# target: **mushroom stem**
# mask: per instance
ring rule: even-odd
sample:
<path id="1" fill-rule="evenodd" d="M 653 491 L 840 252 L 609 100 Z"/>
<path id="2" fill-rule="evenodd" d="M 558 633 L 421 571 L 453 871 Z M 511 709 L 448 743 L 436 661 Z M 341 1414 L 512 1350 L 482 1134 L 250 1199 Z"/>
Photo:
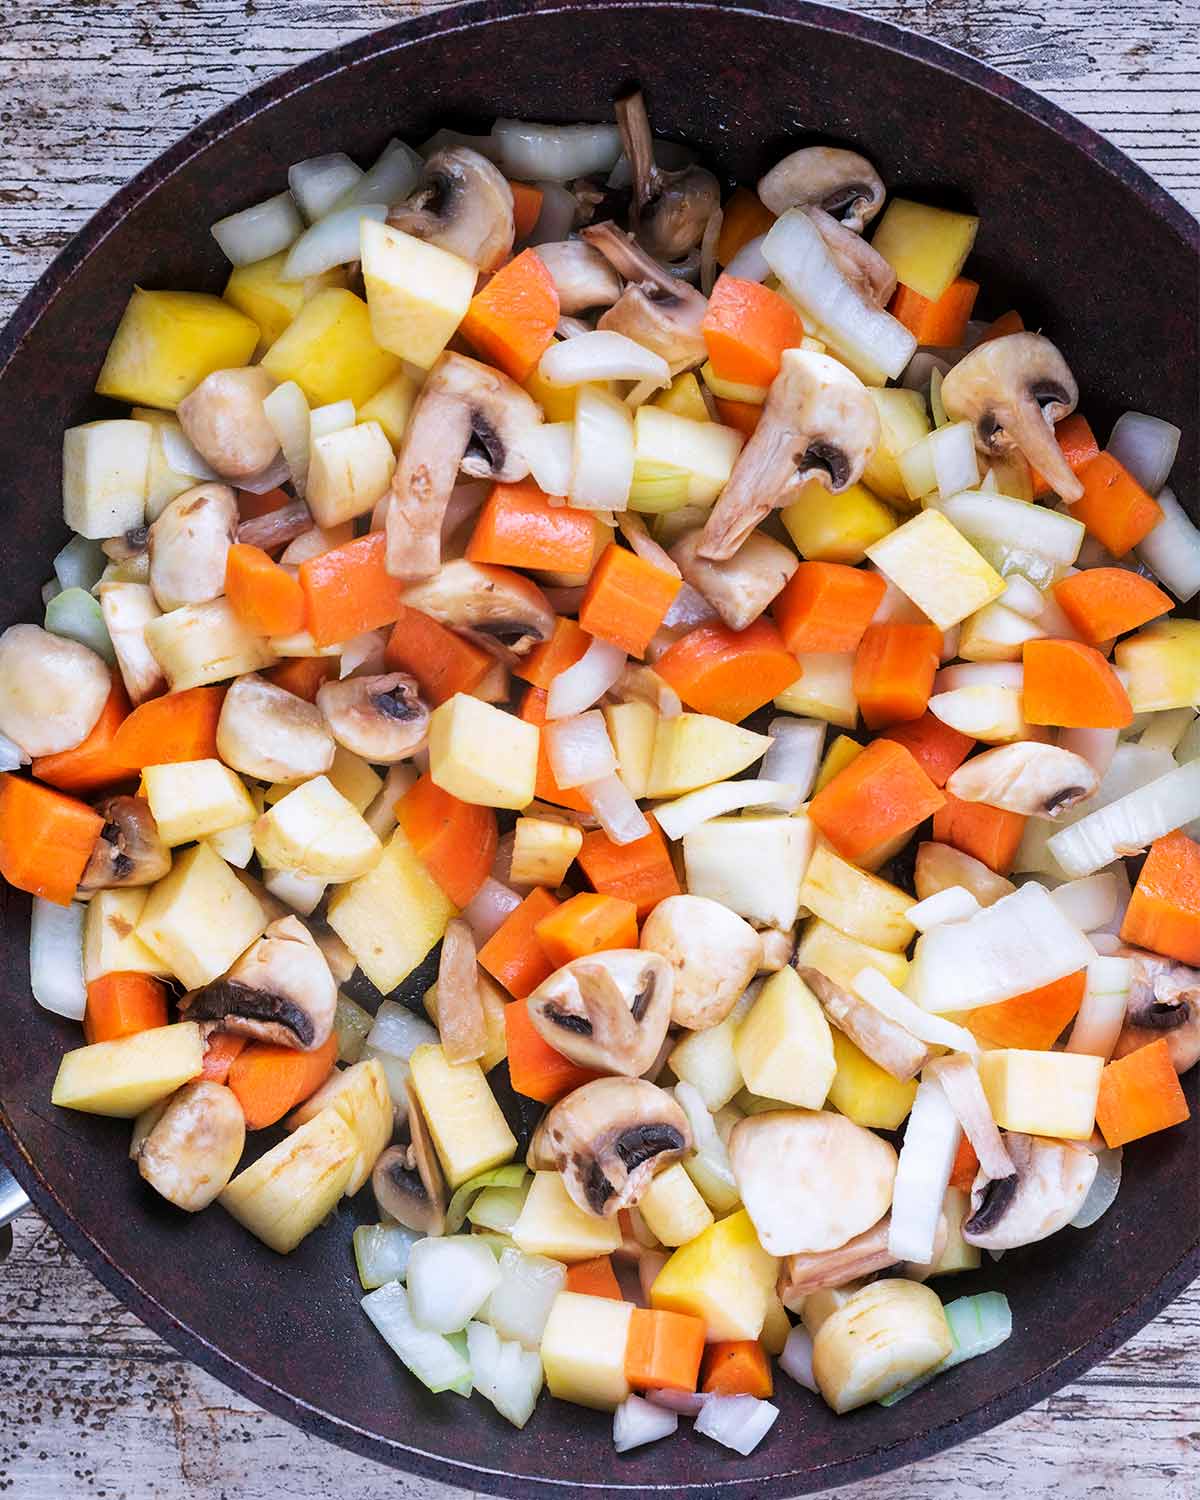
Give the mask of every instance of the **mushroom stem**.
<path id="1" fill-rule="evenodd" d="M 1031 466 L 1040 472 L 1055 492 L 1068 502 L 1079 501 L 1085 488 L 1067 462 L 1054 436 L 1054 426 L 1038 403 L 1032 399 L 1016 405 L 1005 422 L 1005 428 L 1014 445 L 1024 456 Z"/>

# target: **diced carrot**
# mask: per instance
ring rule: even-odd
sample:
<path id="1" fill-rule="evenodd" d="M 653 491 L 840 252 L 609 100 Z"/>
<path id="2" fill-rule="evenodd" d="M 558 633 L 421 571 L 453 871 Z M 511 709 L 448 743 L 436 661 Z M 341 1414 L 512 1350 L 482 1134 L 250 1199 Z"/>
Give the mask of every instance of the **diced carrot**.
<path id="1" fill-rule="evenodd" d="M 919 718 L 891 726 L 883 733 L 883 737 L 906 747 L 937 787 L 944 788 L 949 777 L 965 760 L 975 743 L 974 739 L 947 725 L 927 710 Z"/>
<path id="2" fill-rule="evenodd" d="M 1099 567 L 1082 570 L 1062 579 L 1053 586 L 1054 597 L 1075 630 L 1093 645 L 1105 643 L 1170 611 L 1173 606 L 1173 600 L 1150 580 L 1126 568 Z"/>
<path id="3" fill-rule="evenodd" d="M 819 561 L 802 561 L 772 606 L 772 613 L 789 651 L 795 654 L 812 652 L 843 653 L 855 651 L 886 591 L 886 581 L 880 574 L 844 564 Z"/>
<path id="4" fill-rule="evenodd" d="M 1013 309 L 996 318 L 984 331 L 976 345 L 990 341 L 994 339 L 1025 331 L 1025 326 L 1022 316 Z"/>
<path id="5" fill-rule="evenodd" d="M 237 503 L 240 521 L 244 522 L 272 513 L 292 503 L 292 498 L 282 488 L 274 488 L 259 495 L 246 490 L 237 490 Z"/>
<path id="6" fill-rule="evenodd" d="M 701 328 L 715 374 L 725 381 L 752 386 L 769 386 L 779 371 L 782 351 L 799 345 L 804 336 L 804 326 L 794 307 L 777 293 L 757 283 L 723 274 L 713 288 Z"/>
<path id="7" fill-rule="evenodd" d="M 227 1082 L 229 1072 L 233 1063 L 245 1048 L 249 1038 L 231 1033 L 215 1032 L 208 1037 L 202 1067 L 201 1076 L 207 1080 L 223 1084 Z"/>
<path id="8" fill-rule="evenodd" d="M 1115 557 L 1121 558 L 1146 537 L 1164 516 L 1161 508 L 1110 452 L 1102 451 L 1080 467 L 1078 477 L 1084 486 L 1084 495 L 1069 509 L 1073 518 L 1083 523 L 1089 532 Z"/>
<path id="9" fill-rule="evenodd" d="M 599 1076 L 592 1071 L 578 1066 L 549 1045 L 534 1027 L 524 998 L 505 1005 L 505 1032 L 510 1081 L 515 1092 L 546 1104 L 552 1104 L 568 1093 Z"/>
<path id="10" fill-rule="evenodd" d="M 60 905 L 70 905 L 105 820 L 84 803 L 30 780 L 4 772 L 0 777 L 0 874 L 14 887 Z"/>
<path id="11" fill-rule="evenodd" d="M 33 776 L 63 791 L 82 793 L 107 789 L 130 777 L 134 769 L 116 755 L 113 747 L 117 730 L 130 711 L 130 705 L 120 674 L 114 671 L 109 696 L 98 720 L 85 740 L 73 749 L 35 758 L 31 767 Z"/>
<path id="12" fill-rule="evenodd" d="M 854 861 L 879 845 L 910 832 L 944 805 L 946 799 L 906 747 L 882 738 L 872 743 L 813 797 L 809 807 L 809 818 L 844 858 Z"/>
<path id="13" fill-rule="evenodd" d="M 226 1081 L 242 1106 L 247 1130 L 259 1130 L 274 1124 L 315 1092 L 331 1073 L 337 1058 L 337 1039 L 332 1034 L 320 1048 L 307 1051 L 256 1041 L 246 1046 L 232 1062 Z"/>
<path id="14" fill-rule="evenodd" d="M 1185 1121 L 1190 1117 L 1190 1110 L 1173 1063 L 1168 1042 L 1162 1038 L 1106 1065 L 1101 1075 L 1096 1112 L 1096 1122 L 1109 1148 L 1115 1148 Z"/>
<path id="15" fill-rule="evenodd" d="M 486 362 L 492 363 L 518 382 L 525 382 L 552 341 L 560 313 L 558 290 L 547 266 L 534 249 L 527 249 L 499 269 L 472 299 L 458 330 Z"/>
<path id="16" fill-rule="evenodd" d="M 1022 699 L 1024 717 L 1031 724 L 1078 728 L 1125 728 L 1133 721 L 1133 711 L 1126 689 L 1110 663 L 1093 647 L 1078 641 L 1054 639 L 1027 640 L 1022 651 L 1024 665 Z"/>
<path id="17" fill-rule="evenodd" d="M 337 664 L 336 659 L 324 657 L 298 657 L 287 659 L 263 674 L 267 680 L 289 692 L 310 702 L 314 702 L 318 691 L 322 684 L 336 674 Z"/>
<path id="18" fill-rule="evenodd" d="M 535 798 L 579 812 L 590 813 L 590 807 L 576 788 L 565 789 L 559 787 L 551 769 L 545 736 L 540 735 L 535 786 Z M 532 685 L 526 693 L 521 707 L 520 718 L 525 722 L 535 724 L 540 730 L 546 723 L 547 692 Z"/>
<path id="19" fill-rule="evenodd" d="M 903 284 L 898 284 L 887 310 L 916 337 L 918 344 L 923 346 L 956 347 L 962 345 L 979 290 L 979 283 L 959 275 L 946 289 L 938 299 L 931 300 Z"/>
<path id="20" fill-rule="evenodd" d="M 1027 820 L 1026 816 L 983 803 L 964 801 L 947 792 L 943 806 L 934 813 L 933 836 L 935 841 L 947 844 L 982 861 L 997 874 L 1006 875 L 1011 871 Z"/>
<path id="21" fill-rule="evenodd" d="M 763 407 L 756 404 L 737 401 L 728 398 L 714 397 L 721 423 L 740 432 L 748 438 L 753 436 L 761 419 Z"/>
<path id="22" fill-rule="evenodd" d="M 545 192 L 536 185 L 510 180 L 509 185 L 513 195 L 514 213 L 514 239 L 520 241 L 528 237 L 532 232 L 540 215 Z"/>
<path id="23" fill-rule="evenodd" d="M 113 737 L 112 752 L 115 759 L 140 771 L 144 766 L 217 758 L 216 731 L 226 689 L 222 686 L 202 686 L 171 693 L 138 705 L 120 724 Z"/>
<path id="24" fill-rule="evenodd" d="M 334 644 L 397 621 L 403 612 L 404 581 L 391 576 L 386 569 L 386 532 L 374 531 L 302 563 L 298 572 L 306 600 L 307 624 L 318 646 Z"/>
<path id="25" fill-rule="evenodd" d="M 559 901 L 544 888 L 535 886 L 478 952 L 478 963 L 518 1001 L 523 1001 L 554 969 L 537 938 L 535 930 L 538 922 L 557 908 Z"/>
<path id="26" fill-rule="evenodd" d="M 736 723 L 771 701 L 801 677 L 803 668 L 785 645 L 782 635 L 771 621 L 761 616 L 743 631 L 735 631 L 723 624 L 700 625 L 673 643 L 655 663 L 655 670 L 691 709 Z"/>
<path id="27" fill-rule="evenodd" d="M 565 1288 L 569 1292 L 623 1301 L 623 1296 L 609 1256 L 603 1255 L 568 1266 Z"/>
<path id="28" fill-rule="evenodd" d="M 405 671 L 416 678 L 423 698 L 435 707 L 460 692 L 471 693 L 479 686 L 493 665 L 493 659 L 483 650 L 428 615 L 402 605 L 385 649 L 385 662 L 390 671 Z"/>
<path id="29" fill-rule="evenodd" d="M 563 505 L 552 505 L 549 498 L 531 478 L 513 484 L 496 484 L 480 512 L 465 554 L 471 562 L 569 573 L 586 574 L 591 566 L 595 550 L 596 524 L 593 514 Z"/>
<path id="30" fill-rule="evenodd" d="M 1055 425 L 1054 432 L 1059 448 L 1072 471 L 1076 473 L 1100 452 L 1096 439 L 1088 421 L 1081 413 L 1074 412 Z M 1039 496 L 1050 493 L 1052 487 L 1041 473 L 1031 466 L 1031 477 L 1034 495 Z"/>
<path id="31" fill-rule="evenodd" d="M 493 865 L 498 842 L 498 830 L 495 812 L 491 807 L 463 802 L 436 785 L 426 771 L 396 803 L 396 818 L 410 844 L 438 885 L 459 908 L 465 907 L 478 891 Z"/>
<path id="32" fill-rule="evenodd" d="M 979 1168 L 979 1159 L 969 1139 L 964 1134 L 959 1142 L 948 1185 L 962 1192 L 970 1192 Z"/>
<path id="33" fill-rule="evenodd" d="M 681 580 L 617 544 L 610 543 L 597 561 L 585 590 L 578 614 L 579 623 L 589 634 L 611 642 L 632 655 L 642 657 L 683 584 Z"/>
<path id="34" fill-rule="evenodd" d="M 704 1392 L 723 1396 L 748 1395 L 760 1399 L 769 1399 L 773 1393 L 773 1382 L 770 1364 L 762 1344 L 757 1340 L 727 1340 L 707 1344 L 702 1366 L 700 1389 Z"/>
<path id="35" fill-rule="evenodd" d="M 305 619 L 305 596 L 297 579 L 259 547 L 235 542 L 228 550 L 225 579 L 225 594 L 233 611 L 249 630 L 263 636 L 288 635 L 302 630 Z"/>
<path id="36" fill-rule="evenodd" d="M 631 1315 L 625 1355 L 625 1376 L 630 1385 L 640 1390 L 665 1389 L 689 1392 L 696 1389 L 706 1338 L 706 1327 L 702 1318 L 666 1310 L 635 1308 Z"/>
<path id="37" fill-rule="evenodd" d="M 166 987 L 160 979 L 140 972 L 110 972 L 89 983 L 83 1025 L 85 1040 L 89 1045 L 117 1039 L 168 1024 Z"/>
<path id="38" fill-rule="evenodd" d="M 775 221 L 775 216 L 762 202 L 757 193 L 738 185 L 723 206 L 722 224 L 716 247 L 716 260 L 720 266 L 728 266 L 740 249 L 748 242 L 766 233 Z"/>
<path id="39" fill-rule="evenodd" d="M 536 647 L 513 668 L 514 675 L 547 692 L 558 674 L 573 665 L 585 654 L 592 639 L 574 620 L 566 617 L 557 617 L 552 637 Z"/>
<path id="40" fill-rule="evenodd" d="M 650 813 L 650 833 L 626 845 L 617 845 L 600 829 L 585 832 L 577 860 L 585 875 L 596 891 L 623 898 L 634 903 L 639 921 L 643 920 L 660 901 L 682 892 L 664 835 Z"/>
<path id="41" fill-rule="evenodd" d="M 535 924 L 535 934 L 553 967 L 557 968 L 577 958 L 603 950 L 636 948 L 638 943 L 637 911 L 633 902 L 610 895 L 584 892 L 573 896 Z"/>
<path id="42" fill-rule="evenodd" d="M 1047 1052 L 1076 1015 L 1083 1001 L 1086 983 L 1086 970 L 1081 970 L 1018 996 L 957 1015 L 955 1019 L 982 1041 L 996 1047 Z"/>
<path id="43" fill-rule="evenodd" d="M 879 729 L 919 718 L 926 710 L 939 663 L 942 635 L 933 625 L 898 622 L 867 626 L 857 648 L 853 670 L 853 690 L 865 723 L 870 729 Z"/>
<path id="44" fill-rule="evenodd" d="M 1121 927 L 1122 940 L 1191 965 L 1200 965 L 1200 844 L 1179 830 L 1153 842 L 1138 878 Z"/>

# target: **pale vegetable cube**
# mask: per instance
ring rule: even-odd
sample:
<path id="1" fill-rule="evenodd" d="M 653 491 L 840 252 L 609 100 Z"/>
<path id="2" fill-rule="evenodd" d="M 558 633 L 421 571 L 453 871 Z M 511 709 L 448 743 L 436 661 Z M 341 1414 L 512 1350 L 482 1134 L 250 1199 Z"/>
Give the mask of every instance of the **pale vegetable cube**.
<path id="1" fill-rule="evenodd" d="M 84 920 L 83 954 L 84 980 L 89 983 L 105 974 L 115 972 L 140 972 L 162 977 L 170 977 L 171 968 L 141 941 L 135 932 L 149 895 L 147 887 L 96 891 L 88 903 Z"/>
<path id="2" fill-rule="evenodd" d="M 362 815 L 378 795 L 383 785 L 382 779 L 367 762 L 339 744 L 336 749 L 333 762 L 327 773 L 330 784 Z"/>
<path id="3" fill-rule="evenodd" d="M 144 525 L 152 437 L 154 433 L 145 423 L 116 419 L 96 421 L 65 430 L 63 437 L 63 513 L 67 526 L 84 537 L 101 540 Z"/>
<path id="4" fill-rule="evenodd" d="M 110 582 L 99 585 L 98 594 L 103 621 L 108 632 L 127 694 L 134 706 L 159 693 L 165 687 L 165 675 L 146 642 L 145 626 L 161 614 L 149 585 L 132 582 Z"/>
<path id="5" fill-rule="evenodd" d="M 227 863 L 240 869 L 245 869 L 254 855 L 253 834 L 253 819 L 207 836 L 205 840 L 216 853 Z"/>
<path id="6" fill-rule="evenodd" d="M 264 351 L 278 339 L 308 301 L 325 287 L 344 287 L 346 271 L 340 266 L 300 281 L 284 281 L 279 277 L 289 252 L 283 251 L 247 265 L 234 268 L 224 290 L 224 299 L 256 322 L 260 331 L 259 350 Z"/>
<path id="7" fill-rule="evenodd" d="M 830 1028 L 837 1070 L 828 1094 L 829 1103 L 854 1123 L 872 1129 L 897 1130 L 910 1113 L 917 1089 L 917 1080 L 900 1081 L 887 1072 L 860 1050 L 850 1038 L 835 1028 Z"/>
<path id="8" fill-rule="evenodd" d="M 388 490 L 395 465 L 395 455 L 382 427 L 376 420 L 363 422 L 315 438 L 312 443 L 305 498 L 316 523 L 322 527 L 331 527 L 369 512 Z"/>
<path id="9" fill-rule="evenodd" d="M 873 494 L 908 511 L 913 507 L 899 467 L 899 456 L 929 434 L 931 428 L 924 398 L 920 392 L 898 387 L 884 388 L 871 386 L 867 389 L 880 416 L 880 440 L 864 471 L 863 482 Z"/>
<path id="10" fill-rule="evenodd" d="M 1114 655 L 1117 667 L 1127 674 L 1129 698 L 1136 714 L 1200 704 L 1200 621 L 1173 618 L 1154 623 L 1118 643 Z"/>
<path id="11" fill-rule="evenodd" d="M 690 1242 L 714 1223 L 714 1216 L 694 1185 L 681 1163 L 676 1162 L 655 1176 L 637 1204 L 648 1228 L 667 1247 L 677 1247 Z"/>
<path id="12" fill-rule="evenodd" d="M 1004 744 L 1030 737 L 1030 727 L 1024 718 L 1022 695 L 1019 688 L 999 684 L 978 683 L 933 694 L 928 703 L 929 711 L 943 722 L 965 734 L 990 744 Z"/>
<path id="13" fill-rule="evenodd" d="M 916 1282 L 888 1278 L 864 1287 L 824 1319 L 813 1340 L 813 1372 L 822 1395 L 835 1412 L 844 1413 L 879 1399 L 933 1369 L 950 1354 L 954 1344 L 940 1300 L 932 1290 Z"/>
<path id="14" fill-rule="evenodd" d="M 924 1265 L 908 1264 L 907 1273 L 915 1279 L 927 1280 L 934 1277 L 978 1269 L 982 1259 L 980 1247 L 965 1242 L 962 1232 L 963 1223 L 972 1213 L 970 1192 L 949 1186 L 946 1191 L 942 1209 L 947 1221 L 947 1239 L 941 1255 L 933 1262 Z"/>
<path id="15" fill-rule="evenodd" d="M 557 1171 L 536 1171 L 520 1214 L 510 1233 L 514 1243 L 527 1254 L 543 1255 L 568 1264 L 613 1252 L 621 1245 L 621 1231 L 616 1218 L 603 1218 L 586 1212 L 577 1206 L 567 1192 L 561 1176 Z"/>
<path id="16" fill-rule="evenodd" d="M 1043 638 L 1047 633 L 1033 620 L 1025 617 L 1001 602 L 995 602 L 974 613 L 963 622 L 958 644 L 958 655 L 965 661 L 1019 661 L 1022 657 L 1024 643 L 1029 640 Z"/>
<path id="17" fill-rule="evenodd" d="M 360 422 L 378 422 L 393 449 L 398 449 L 403 439 L 420 388 L 419 381 L 408 369 L 402 369 L 376 392 L 358 411 Z"/>
<path id="18" fill-rule="evenodd" d="M 901 953 L 912 940 L 916 932 L 906 913 L 913 903 L 909 894 L 846 861 L 824 842 L 813 851 L 800 892 L 800 904 L 846 934 L 872 946 Z"/>
<path id="19" fill-rule="evenodd" d="M 278 382 L 295 381 L 313 407 L 349 399 L 358 411 L 376 391 L 399 372 L 401 361 L 378 345 L 372 336 L 370 315 L 366 303 L 345 288 L 325 288 L 303 306 L 296 318 L 263 357 L 262 365 Z"/>
<path id="20" fill-rule="evenodd" d="M 959 274 L 974 244 L 979 222 L 978 217 L 895 197 L 889 201 L 872 237 L 872 248 L 889 263 L 901 283 L 932 301 L 939 299 Z"/>
<path id="21" fill-rule="evenodd" d="M 815 479 L 807 482 L 799 491 L 799 498 L 780 512 L 781 520 L 798 552 L 807 560 L 837 562 L 853 565 L 864 561 L 867 547 L 889 533 L 896 525 L 895 514 L 863 483 L 855 484 L 836 494 L 832 494 Z"/>
<path id="22" fill-rule="evenodd" d="M 802 1108 L 821 1109 L 837 1071 L 830 1029 L 819 1003 L 794 969 L 787 967 L 771 975 L 737 1031 L 734 1044 L 736 1057 L 747 1086 L 753 1093 Z"/>
<path id="23" fill-rule="evenodd" d="M 625 1354 L 633 1305 L 611 1299 L 563 1291 L 554 1299 L 542 1338 L 541 1355 L 549 1391 L 560 1399 L 601 1410 L 613 1410 L 631 1393 L 625 1374 Z"/>
<path id="24" fill-rule="evenodd" d="M 431 368 L 461 323 L 476 289 L 477 267 L 448 251 L 384 223 L 364 220 L 361 225 L 362 270 L 373 336 L 379 346 L 424 370 Z"/>
<path id="25" fill-rule="evenodd" d="M 677 485 L 678 504 L 711 505 L 727 482 L 744 439 L 738 431 L 710 421 L 696 421 L 647 403 L 638 408 L 634 419 L 635 461 L 633 481 L 629 499 L 630 508 L 647 512 L 673 508 L 670 498 L 665 506 L 655 497 L 660 493 L 666 498 Z"/>
<path id="26" fill-rule="evenodd" d="M 491 807 L 521 809 L 534 799 L 539 743 L 539 728 L 469 694 L 458 693 L 434 710 L 429 725 L 430 774 L 434 783 L 462 801 Z"/>
<path id="27" fill-rule="evenodd" d="M 904 954 L 876 948 L 845 934 L 819 918 L 815 918 L 806 924 L 795 958 L 797 968 L 814 967 L 842 988 L 851 988 L 854 977 L 865 967 L 875 967 L 897 986 L 904 984 L 910 965 Z"/>
<path id="28" fill-rule="evenodd" d="M 505 1246 L 500 1253 L 499 1264 L 501 1280 L 484 1310 L 486 1320 L 504 1340 L 515 1340 L 528 1349 L 538 1350 L 553 1301 L 564 1288 L 567 1268 L 559 1262 L 542 1256 L 526 1254 L 513 1246 Z"/>
<path id="29" fill-rule="evenodd" d="M 705 1322 L 708 1341 L 758 1339 L 774 1293 L 779 1261 L 762 1248 L 752 1222 L 745 1209 L 730 1214 L 674 1252 L 650 1288 L 651 1307 L 698 1316 Z"/>
<path id="30" fill-rule="evenodd" d="M 201 1073 L 205 1048 L 199 1024 L 183 1022 L 72 1050 L 62 1057 L 50 1100 L 57 1106 L 111 1117 L 132 1119 Z"/>
<path id="31" fill-rule="evenodd" d="M 795 923 L 800 903 L 800 889 L 813 848 L 814 831 L 807 818 L 780 815 L 714 818 L 684 836 L 683 845 L 689 893 L 718 900 L 745 919 L 786 931 Z"/>
<path id="32" fill-rule="evenodd" d="M 449 1064 L 440 1045 L 426 1044 L 418 1047 L 410 1057 L 411 1079 L 451 1189 L 481 1173 L 512 1159 L 518 1145 L 478 1063 Z"/>
<path id="33" fill-rule="evenodd" d="M 350 1179 L 361 1147 L 352 1129 L 334 1108 L 327 1108 L 276 1145 L 231 1181 L 217 1200 L 242 1225 L 277 1253 L 288 1254 L 334 1210 Z"/>
<path id="34" fill-rule="evenodd" d="M 359 1146 L 344 1192 L 346 1196 L 353 1196 L 369 1181 L 375 1162 L 391 1140 L 394 1124 L 394 1108 L 383 1067 L 378 1058 L 371 1058 L 341 1071 L 335 1070 L 321 1087 L 286 1119 L 286 1128 L 292 1132 L 317 1117 L 326 1107 L 335 1110 L 352 1130 Z"/>
<path id="35" fill-rule="evenodd" d="M 796 656 L 803 673 L 797 680 L 774 699 L 775 706 L 785 713 L 817 718 L 844 728 L 854 729 L 858 718 L 858 706 L 853 687 L 854 653 L 801 653 Z"/>
<path id="36" fill-rule="evenodd" d="M 637 800 L 647 797 L 659 717 L 652 706 L 642 701 L 605 705 L 603 710 L 608 734 L 616 755 L 619 773 L 631 795 Z"/>
<path id="37" fill-rule="evenodd" d="M 190 291 L 149 291 L 135 288 L 110 345 L 95 387 L 97 394 L 129 403 L 172 410 L 208 375 L 216 370 L 243 367 L 250 361 L 259 339 L 258 325 L 218 297 Z"/>
<path id="38" fill-rule="evenodd" d="M 1104 1059 L 1086 1054 L 1005 1049 L 981 1053 L 978 1068 L 991 1111 L 1000 1129 L 1072 1140 L 1087 1140 L 1094 1130 L 1097 1099 Z"/>
<path id="39" fill-rule="evenodd" d="M 523 816 L 517 820 L 514 830 L 510 875 L 514 885 L 540 885 L 555 888 L 562 884 L 569 868 L 582 846 L 582 830 L 573 824 Z"/>
<path id="40" fill-rule="evenodd" d="M 771 743 L 769 738 L 711 716 L 685 712 L 674 717 L 659 719 L 655 734 L 654 749 L 646 795 L 650 797 L 674 797 L 735 775 L 765 754 Z"/>
<path id="41" fill-rule="evenodd" d="M 144 767 L 143 774 L 145 793 L 163 841 L 171 848 L 254 820 L 256 808 L 240 777 L 219 760 L 208 759 Z"/>
<path id="42" fill-rule="evenodd" d="M 225 598 L 221 597 L 204 603 L 186 605 L 150 620 L 144 626 L 145 642 L 165 674 L 172 692 L 197 686 L 213 684 L 275 665 L 278 658 L 267 640 L 246 629 Z"/>
<path id="43" fill-rule="evenodd" d="M 868 556 L 884 575 L 906 594 L 939 629 L 945 631 L 1001 596 L 1005 590 L 1006 582 L 939 511 L 925 510 L 868 549 Z"/>
<path id="44" fill-rule="evenodd" d="M 167 459 L 163 439 L 164 431 L 169 428 L 172 433 L 182 435 L 182 425 L 169 413 L 145 407 L 132 407 L 130 418 L 149 426 L 151 430 L 150 450 L 145 501 L 145 519 L 147 523 L 154 521 L 174 498 L 199 483 L 199 476 L 175 470 Z"/>
<path id="45" fill-rule="evenodd" d="M 728 1016 L 718 1024 L 698 1031 L 683 1031 L 668 1059 L 668 1066 L 677 1079 L 688 1083 L 697 1090 L 709 1112 L 715 1112 L 728 1104 L 744 1085 L 734 1046 L 737 1028 L 752 1003 L 744 995 Z"/>
<path id="46" fill-rule="evenodd" d="M 255 823 L 254 846 L 264 866 L 284 869 L 337 882 L 350 881 L 367 873 L 379 860 L 383 849 L 379 840 L 353 805 L 322 775 L 301 784 L 268 809 Z"/>
<path id="47" fill-rule="evenodd" d="M 266 929 L 268 917 L 257 897 L 208 845 L 201 843 L 175 857 L 171 872 L 151 889 L 136 927 L 136 937 L 162 960 L 187 989 L 197 989 L 222 975 L 240 954 Z"/>

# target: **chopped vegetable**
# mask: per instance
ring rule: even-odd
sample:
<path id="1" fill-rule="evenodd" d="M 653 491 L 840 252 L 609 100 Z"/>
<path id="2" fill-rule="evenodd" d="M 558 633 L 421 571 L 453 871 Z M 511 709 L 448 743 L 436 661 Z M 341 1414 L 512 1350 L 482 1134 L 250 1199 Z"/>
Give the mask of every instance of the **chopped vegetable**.
<path id="1" fill-rule="evenodd" d="M 788 652 L 778 631 L 763 618 L 744 630 L 735 632 L 722 625 L 702 625 L 676 641 L 657 661 L 656 670 L 691 709 L 736 723 L 777 697 L 802 675 L 801 664 Z"/>
<path id="2" fill-rule="evenodd" d="M 1187 1120 L 1190 1112 L 1165 1039 L 1160 1039 L 1106 1065 L 1101 1073 L 1096 1111 L 1096 1122 L 1108 1146 L 1115 1148 Z"/>
<path id="3" fill-rule="evenodd" d="M 0 872 L 12 886 L 66 907 L 73 899 L 105 821 L 86 804 L 8 772 L 0 776 Z"/>
<path id="4" fill-rule="evenodd" d="M 1140 872 L 1120 930 L 1123 941 L 1174 958 L 1191 965 L 1200 964 L 1200 844 L 1179 830 L 1154 841 Z"/>
<path id="5" fill-rule="evenodd" d="M 593 570 L 579 609 L 579 625 L 591 635 L 610 642 L 634 656 L 642 657 L 682 585 L 680 580 L 616 544 L 610 544 L 601 555 Z"/>
<path id="6" fill-rule="evenodd" d="M 809 806 L 809 818 L 847 860 L 858 861 L 882 842 L 912 830 L 946 803 L 945 798 L 906 748 L 888 740 L 876 740 L 818 793 Z"/>
<path id="7" fill-rule="evenodd" d="M 1121 558 L 1145 539 L 1162 519 L 1163 510 L 1111 453 L 1101 452 L 1080 467 L 1078 477 L 1083 486 L 1083 496 L 1072 508 L 1072 513 L 1114 558 Z"/>

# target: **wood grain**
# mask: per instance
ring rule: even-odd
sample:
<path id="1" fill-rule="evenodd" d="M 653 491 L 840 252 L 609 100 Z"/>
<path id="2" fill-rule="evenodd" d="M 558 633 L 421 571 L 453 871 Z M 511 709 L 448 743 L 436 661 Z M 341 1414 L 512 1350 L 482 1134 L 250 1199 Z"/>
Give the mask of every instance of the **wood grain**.
<path id="1" fill-rule="evenodd" d="M 17 1221 L 13 1256 L 0 1273 L 0 1492 L 29 1500 L 60 1500 L 69 1493 L 105 1500 L 289 1500 L 376 1500 L 465 1500 L 466 1491 L 404 1477 L 317 1441 L 262 1412 L 177 1356 L 104 1290 L 34 1214 Z M 0 0 L 0 321 L 73 233 L 127 179 L 199 120 L 285 67 L 422 8 L 394 0 L 157 0 L 154 5 L 73 0 Z M 838 1491 L 843 1500 L 1044 1500 L 1193 1500 L 1200 1486 L 1200 1291 L 1198 1285 L 1119 1352 L 1075 1385 L 993 1432 L 900 1473 Z M 983 58 L 1064 105 L 1121 146 L 1194 212 L 1200 211 L 1200 0 L 851 0 L 847 7 L 913 28 Z"/>

